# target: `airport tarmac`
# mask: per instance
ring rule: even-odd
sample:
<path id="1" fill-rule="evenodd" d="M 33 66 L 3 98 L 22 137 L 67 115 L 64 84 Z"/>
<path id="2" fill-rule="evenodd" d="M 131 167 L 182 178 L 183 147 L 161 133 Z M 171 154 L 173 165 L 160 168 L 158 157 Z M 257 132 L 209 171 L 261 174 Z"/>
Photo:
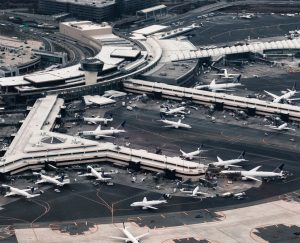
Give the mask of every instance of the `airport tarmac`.
<path id="1" fill-rule="evenodd" d="M 291 243 L 299 241 L 299 229 L 300 223 L 299 218 L 300 206 L 299 202 L 293 201 L 288 201 L 278 200 L 275 201 L 242 208 L 219 211 L 215 213 L 215 220 L 206 219 L 205 213 L 197 212 L 198 219 L 202 217 L 198 223 L 194 222 L 187 225 L 161 227 L 159 226 L 151 228 L 151 222 L 147 217 L 127 218 L 126 225 L 134 236 L 143 234 L 149 231 L 149 235 L 143 238 L 143 243 L 152 242 L 162 243 L 173 242 L 220 242 L 224 243 L 257 242 L 287 242 Z M 98 242 L 100 241 L 110 243 L 119 242 L 109 237 L 114 236 L 123 237 L 122 233 L 117 229 L 122 227 L 122 223 L 116 223 L 98 224 L 90 221 L 82 221 L 68 222 L 74 226 L 62 231 L 59 223 L 53 228 L 53 224 L 49 225 L 44 225 L 34 229 L 28 228 L 15 229 L 16 236 L 19 242 L 23 243 L 40 242 L 90 242 Z M 195 218 L 194 213 L 182 211 L 176 218 L 171 214 L 166 214 L 162 213 L 156 217 L 163 222 L 169 218 L 178 220 L 178 218 Z M 87 226 L 83 232 L 74 236 L 74 229 L 82 230 L 82 224 Z M 155 220 L 152 224 L 158 223 Z M 73 233 L 70 235 L 70 229 Z"/>
<path id="2" fill-rule="evenodd" d="M 216 45 L 221 44 L 223 45 L 230 42 L 239 41 L 243 41 L 249 38 L 253 40 L 260 38 L 265 38 L 279 36 L 283 36 L 292 30 L 298 29 L 300 21 L 300 15 L 295 15 L 294 17 L 282 16 L 278 14 L 270 15 L 272 14 L 258 14 L 257 18 L 249 19 L 238 19 L 236 13 L 222 13 L 218 15 L 204 19 L 197 18 L 197 16 L 192 16 L 183 24 L 186 25 L 193 23 L 203 23 L 204 26 L 186 34 L 187 36 L 191 36 L 190 40 L 195 46 L 206 45 Z"/>

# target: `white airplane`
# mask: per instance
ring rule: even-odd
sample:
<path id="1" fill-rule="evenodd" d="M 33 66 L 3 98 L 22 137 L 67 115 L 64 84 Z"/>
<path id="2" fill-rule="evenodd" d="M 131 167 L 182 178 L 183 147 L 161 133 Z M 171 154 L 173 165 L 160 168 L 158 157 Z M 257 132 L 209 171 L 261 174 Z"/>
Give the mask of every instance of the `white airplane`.
<path id="1" fill-rule="evenodd" d="M 142 207 L 143 210 L 149 209 L 153 209 L 157 210 L 159 208 L 154 207 L 154 205 L 158 205 L 163 204 L 168 202 L 165 200 L 149 200 L 149 202 L 145 196 L 143 199 L 143 201 L 134 202 L 129 206 L 134 207 Z"/>
<path id="2" fill-rule="evenodd" d="M 17 195 L 22 196 L 27 198 L 31 198 L 36 197 L 41 195 L 39 194 L 32 194 L 28 193 L 29 191 L 33 193 L 34 189 L 35 188 L 23 189 L 19 189 L 8 185 L 2 184 L 2 187 L 9 188 L 10 192 L 9 192 L 4 195 L 4 197 L 13 196 Z"/>
<path id="3" fill-rule="evenodd" d="M 180 149 L 180 151 L 182 155 L 181 155 L 184 159 L 193 160 L 193 158 L 197 156 L 206 151 L 207 150 L 202 150 L 201 148 L 203 147 L 203 143 L 196 151 L 194 151 L 187 153 Z"/>
<path id="4" fill-rule="evenodd" d="M 97 130 L 91 131 L 84 131 L 80 133 L 84 136 L 93 136 L 97 139 L 102 138 L 108 138 L 113 137 L 117 134 L 127 132 L 123 129 L 119 129 L 120 126 L 123 127 L 124 127 L 126 122 L 124 121 L 121 125 L 117 128 L 116 129 L 112 127 L 109 129 L 105 130 L 101 130 L 101 125 L 100 125 L 95 129 Z"/>
<path id="5" fill-rule="evenodd" d="M 123 228 L 120 228 L 120 229 L 126 237 L 111 237 L 111 238 L 124 241 L 124 242 L 129 243 L 129 242 L 132 243 L 140 243 L 140 239 L 141 239 L 146 236 L 149 235 L 149 232 L 146 233 L 136 237 L 132 235 L 130 231 L 128 230 L 128 226 L 127 228 L 123 222 Z"/>
<path id="6" fill-rule="evenodd" d="M 241 19 L 252 19 L 256 16 L 253 14 L 246 14 L 239 16 Z"/>
<path id="7" fill-rule="evenodd" d="M 91 166 L 87 166 L 87 169 L 91 172 L 83 174 L 82 174 L 78 176 L 84 177 L 82 176 L 87 177 L 95 177 L 97 181 L 106 182 L 112 179 L 113 178 L 108 177 L 104 177 L 104 172 L 100 172 L 100 173 L 95 169 Z"/>
<path id="8" fill-rule="evenodd" d="M 223 73 L 222 73 L 213 74 L 221 77 L 222 78 L 229 79 L 240 76 L 240 74 L 236 74 L 228 73 L 227 69 L 222 69 L 223 71 Z"/>
<path id="9" fill-rule="evenodd" d="M 50 183 L 61 187 L 65 185 L 66 184 L 70 184 L 70 179 L 65 179 L 65 177 L 64 175 L 60 176 L 55 176 L 53 177 L 45 175 L 41 173 L 38 173 L 34 172 L 33 174 L 41 177 L 41 179 L 35 182 L 35 184 Z"/>
<path id="10" fill-rule="evenodd" d="M 268 127 L 274 130 L 283 131 L 288 130 L 297 131 L 293 128 L 288 127 L 288 124 L 286 123 L 283 124 L 278 126 L 270 125 L 265 125 Z"/>
<path id="11" fill-rule="evenodd" d="M 280 103 L 284 102 L 291 103 L 293 101 L 300 100 L 300 98 L 296 98 L 292 99 L 290 98 L 292 97 L 297 93 L 296 88 L 296 83 L 294 83 L 294 85 L 292 89 L 293 90 L 287 89 L 287 91 L 289 91 L 284 94 L 280 96 L 278 96 L 274 94 L 264 90 L 264 92 L 271 96 L 273 98 L 272 102 L 276 103 Z"/>
<path id="12" fill-rule="evenodd" d="M 209 90 L 213 92 L 220 91 L 231 91 L 228 89 L 238 87 L 244 85 L 240 83 L 240 81 L 241 75 L 239 75 L 234 82 L 230 83 L 221 83 L 217 84 L 215 80 L 215 79 L 208 85 L 203 85 L 195 86 L 194 88 L 199 90 L 204 89 L 205 89 Z"/>
<path id="13" fill-rule="evenodd" d="M 109 118 L 103 118 L 98 116 L 96 117 L 83 117 L 83 120 L 89 124 L 97 124 L 102 123 L 106 125 L 109 123 L 107 122 L 111 122 L 113 121 L 113 117 L 112 116 Z"/>
<path id="14" fill-rule="evenodd" d="M 200 195 L 203 196 L 207 196 L 210 194 L 202 192 L 199 191 L 200 187 L 198 185 L 194 190 L 190 191 L 182 189 L 179 190 L 184 193 L 188 193 L 190 196 L 195 197 Z"/>
<path id="15" fill-rule="evenodd" d="M 163 126 L 166 127 L 179 129 L 177 128 L 189 128 L 187 129 L 193 128 L 189 125 L 181 122 L 183 121 L 180 119 L 179 118 L 178 122 L 173 121 L 165 119 L 162 115 L 160 120 L 157 120 L 163 123 L 168 125 Z"/>
<path id="16" fill-rule="evenodd" d="M 269 177 L 278 177 L 283 178 L 283 170 L 284 164 L 281 164 L 281 165 L 271 172 L 263 171 L 258 171 L 258 168 L 259 170 L 261 166 L 258 166 L 254 168 L 249 171 L 234 171 L 228 170 L 219 172 L 222 174 L 231 175 L 238 175 L 242 176 L 242 180 L 246 180 L 249 179 L 261 182 L 261 180 L 256 178 L 257 177 L 264 177 L 262 178 Z"/>
<path id="17" fill-rule="evenodd" d="M 235 165 L 234 164 L 242 162 L 249 161 L 245 159 L 244 160 L 245 152 L 244 150 L 237 159 L 226 160 L 222 160 L 219 156 L 217 156 L 218 162 L 215 162 L 208 164 L 216 167 L 222 167 L 226 168 L 231 167 L 240 167 Z"/>
<path id="18" fill-rule="evenodd" d="M 166 115 L 171 115 L 180 113 L 181 114 L 186 114 L 185 109 L 187 108 L 183 107 L 180 107 L 172 109 L 169 109 L 167 106 L 166 109 L 163 113 Z"/>

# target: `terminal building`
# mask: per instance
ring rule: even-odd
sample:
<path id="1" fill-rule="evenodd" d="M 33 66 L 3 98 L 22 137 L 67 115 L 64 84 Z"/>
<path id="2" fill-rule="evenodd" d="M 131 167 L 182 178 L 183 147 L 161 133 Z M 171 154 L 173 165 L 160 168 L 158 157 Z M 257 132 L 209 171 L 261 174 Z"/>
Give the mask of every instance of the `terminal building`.
<path id="1" fill-rule="evenodd" d="M 92 0 L 39 0 L 39 12 L 43 14 L 48 14 L 69 13 L 78 18 L 83 19 L 87 19 L 95 21 L 99 21 L 111 19 L 116 17 L 116 15 L 135 13 L 137 11 L 141 9 L 151 7 L 157 4 L 158 0 L 101 0 L 96 1 Z"/>

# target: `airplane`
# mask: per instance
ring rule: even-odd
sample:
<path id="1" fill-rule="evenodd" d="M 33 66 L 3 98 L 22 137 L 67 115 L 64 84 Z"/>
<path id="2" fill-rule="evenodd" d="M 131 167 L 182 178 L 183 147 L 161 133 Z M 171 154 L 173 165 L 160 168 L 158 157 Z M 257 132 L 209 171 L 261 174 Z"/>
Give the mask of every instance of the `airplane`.
<path id="1" fill-rule="evenodd" d="M 226 160 L 222 160 L 219 156 L 217 156 L 218 162 L 215 162 L 208 164 L 216 167 L 222 167 L 226 168 L 231 167 L 240 167 L 235 165 L 234 164 L 242 162 L 249 161 L 245 159 L 244 160 L 245 152 L 244 150 L 237 159 Z"/>
<path id="2" fill-rule="evenodd" d="M 179 190 L 184 193 L 188 193 L 190 196 L 195 197 L 200 195 L 202 196 L 206 196 L 210 194 L 202 192 L 199 191 L 200 187 L 198 185 L 194 190 L 190 191 L 182 189 Z"/>
<path id="3" fill-rule="evenodd" d="M 113 120 L 113 118 L 111 114 L 110 118 L 103 118 L 98 116 L 96 117 L 83 117 L 83 120 L 89 124 L 97 124 L 102 123 L 106 125 L 109 123 L 107 122 L 112 122 Z"/>
<path id="4" fill-rule="evenodd" d="M 104 172 L 100 172 L 100 173 L 94 168 L 91 166 L 87 166 L 87 169 L 91 172 L 83 174 L 82 174 L 78 176 L 84 177 L 82 176 L 87 177 L 96 177 L 96 179 L 97 181 L 106 182 L 112 179 L 113 178 L 108 177 L 104 177 Z"/>
<path id="5" fill-rule="evenodd" d="M 28 199 L 29 198 L 33 198 L 39 196 L 40 196 L 40 194 L 31 194 L 27 192 L 31 191 L 33 193 L 34 189 L 35 188 L 23 189 L 19 189 L 8 185 L 2 184 L 2 187 L 7 188 L 9 188 L 10 192 L 6 193 L 4 196 L 4 197 L 13 196 L 17 195 L 25 197 Z"/>
<path id="6" fill-rule="evenodd" d="M 203 143 L 198 149 L 197 147 L 197 150 L 192 152 L 186 153 L 182 150 L 180 148 L 180 152 L 183 154 L 181 155 L 184 159 L 193 160 L 194 157 L 200 155 L 201 153 L 207 151 L 205 150 L 201 150 L 202 146 L 203 148 Z"/>
<path id="7" fill-rule="evenodd" d="M 113 135 L 126 132 L 124 129 L 119 129 L 120 126 L 123 127 L 125 126 L 126 121 L 125 121 L 117 128 L 116 129 L 112 127 L 109 129 L 105 130 L 101 130 L 101 125 L 100 125 L 95 129 L 97 130 L 91 131 L 84 131 L 80 133 L 84 136 L 93 136 L 97 139 L 102 138 L 109 138 L 114 137 Z"/>
<path id="8" fill-rule="evenodd" d="M 288 127 L 288 124 L 286 123 L 283 124 L 278 126 L 270 125 L 265 125 L 268 127 L 274 130 L 283 131 L 288 130 L 297 131 L 293 128 Z"/>
<path id="9" fill-rule="evenodd" d="M 213 75 L 221 76 L 220 77 L 225 79 L 229 79 L 240 76 L 240 74 L 236 74 L 228 73 L 227 69 L 222 69 L 223 71 L 223 73 L 218 73 Z"/>
<path id="10" fill-rule="evenodd" d="M 238 175 L 242 176 L 242 180 L 246 180 L 249 179 L 261 182 L 261 180 L 256 178 L 257 177 L 278 177 L 283 178 L 283 170 L 284 164 L 281 164 L 281 165 L 271 172 L 263 171 L 259 171 L 257 170 L 261 168 L 261 166 L 258 166 L 254 168 L 249 171 L 237 171 L 225 170 L 220 172 L 221 174 L 230 175 Z"/>
<path id="11" fill-rule="evenodd" d="M 70 179 L 65 179 L 65 177 L 64 175 L 60 176 L 55 176 L 53 177 L 45 175 L 41 173 L 34 172 L 33 174 L 41 177 L 41 179 L 36 182 L 35 183 L 35 184 L 50 183 L 61 187 L 65 185 L 70 183 Z"/>
<path id="12" fill-rule="evenodd" d="M 230 83 L 223 83 L 217 84 L 215 80 L 215 79 L 208 85 L 199 85 L 194 87 L 195 89 L 200 90 L 205 89 L 209 90 L 213 92 L 220 91 L 230 91 L 229 88 L 239 87 L 244 85 L 240 83 L 241 75 L 239 75 L 234 82 Z"/>
<path id="13" fill-rule="evenodd" d="M 182 106 L 183 107 L 173 108 L 175 109 L 170 109 L 167 107 L 166 106 L 166 111 L 162 112 L 166 115 L 171 115 L 180 113 L 181 114 L 186 114 L 185 110 L 186 108 Z"/>
<path id="14" fill-rule="evenodd" d="M 140 239 L 141 239 L 146 236 L 149 235 L 149 232 L 146 233 L 139 236 L 136 236 L 136 237 L 132 235 L 130 231 L 129 232 L 128 227 L 125 226 L 124 221 L 123 223 L 123 228 L 120 228 L 120 229 L 126 237 L 127 238 L 123 237 L 109 237 L 111 238 L 119 240 L 121 240 L 127 243 L 127 242 L 130 243 L 128 242 L 135 243 L 140 243 Z"/>
<path id="15" fill-rule="evenodd" d="M 165 200 L 150 200 L 149 202 L 145 196 L 143 199 L 143 201 L 134 202 L 129 206 L 134 207 L 142 207 L 143 210 L 149 209 L 153 209 L 157 210 L 159 208 L 154 207 L 154 205 L 158 205 L 163 204 L 168 202 Z"/>
<path id="16" fill-rule="evenodd" d="M 239 16 L 241 19 L 252 19 L 256 16 L 253 14 L 246 14 Z"/>
<path id="17" fill-rule="evenodd" d="M 292 89 L 293 90 L 287 89 L 287 91 L 289 91 L 284 94 L 280 96 L 278 96 L 274 94 L 264 90 L 264 92 L 271 96 L 272 98 L 273 96 L 273 98 L 272 102 L 277 103 L 281 103 L 285 102 L 290 103 L 293 101 L 298 100 L 300 100 L 300 98 L 296 98 L 292 99 L 290 98 L 292 97 L 297 93 L 296 88 L 296 83 L 294 83 L 294 85 Z"/>
<path id="18" fill-rule="evenodd" d="M 164 124 L 168 124 L 163 127 L 176 128 L 176 129 L 181 128 L 189 128 L 187 129 L 193 128 L 189 125 L 181 122 L 183 121 L 180 119 L 179 118 L 178 122 L 173 121 L 165 119 L 162 115 L 160 120 L 157 121 L 164 123 Z"/>

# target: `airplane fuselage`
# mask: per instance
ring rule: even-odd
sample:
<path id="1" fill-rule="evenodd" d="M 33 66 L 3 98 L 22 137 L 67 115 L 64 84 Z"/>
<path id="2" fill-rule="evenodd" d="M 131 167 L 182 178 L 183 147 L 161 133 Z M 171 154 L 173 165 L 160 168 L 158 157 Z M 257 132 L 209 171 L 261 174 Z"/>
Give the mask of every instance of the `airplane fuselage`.
<path id="1" fill-rule="evenodd" d="M 191 126 L 187 124 L 179 122 L 176 122 L 168 120 L 161 120 L 162 122 L 168 125 L 172 126 L 177 129 L 178 128 L 191 128 Z"/>
<path id="2" fill-rule="evenodd" d="M 167 203 L 166 200 L 153 200 L 144 202 L 143 201 L 139 202 L 135 202 L 130 205 L 132 207 L 140 207 L 147 208 L 148 206 L 152 206 L 159 205 L 165 203 Z"/>
<path id="3" fill-rule="evenodd" d="M 108 122 L 112 122 L 113 120 L 113 118 L 104 118 L 94 117 L 96 118 L 92 117 L 85 117 L 83 118 L 85 122 L 96 124 L 101 123 L 107 124 Z"/>
<path id="4" fill-rule="evenodd" d="M 229 160 L 216 162 L 211 163 L 212 165 L 217 166 L 224 167 L 234 164 L 244 162 L 248 160 L 242 159 L 231 159 L 233 160 Z"/>
<path id="5" fill-rule="evenodd" d="M 135 243 L 139 243 L 139 241 L 130 233 L 132 232 L 130 232 L 126 229 L 122 229 L 123 232 L 126 237 L 128 238 L 129 242 Z"/>
<path id="6" fill-rule="evenodd" d="M 91 131 L 83 131 L 82 134 L 84 136 L 93 136 L 97 137 L 106 136 L 110 136 L 125 132 L 125 130 L 113 129 L 107 129 L 107 130 Z"/>
<path id="7" fill-rule="evenodd" d="M 45 182 L 51 183 L 56 185 L 58 186 L 62 186 L 65 184 L 60 181 L 54 178 L 44 175 L 41 174 L 41 178 L 45 180 Z"/>

